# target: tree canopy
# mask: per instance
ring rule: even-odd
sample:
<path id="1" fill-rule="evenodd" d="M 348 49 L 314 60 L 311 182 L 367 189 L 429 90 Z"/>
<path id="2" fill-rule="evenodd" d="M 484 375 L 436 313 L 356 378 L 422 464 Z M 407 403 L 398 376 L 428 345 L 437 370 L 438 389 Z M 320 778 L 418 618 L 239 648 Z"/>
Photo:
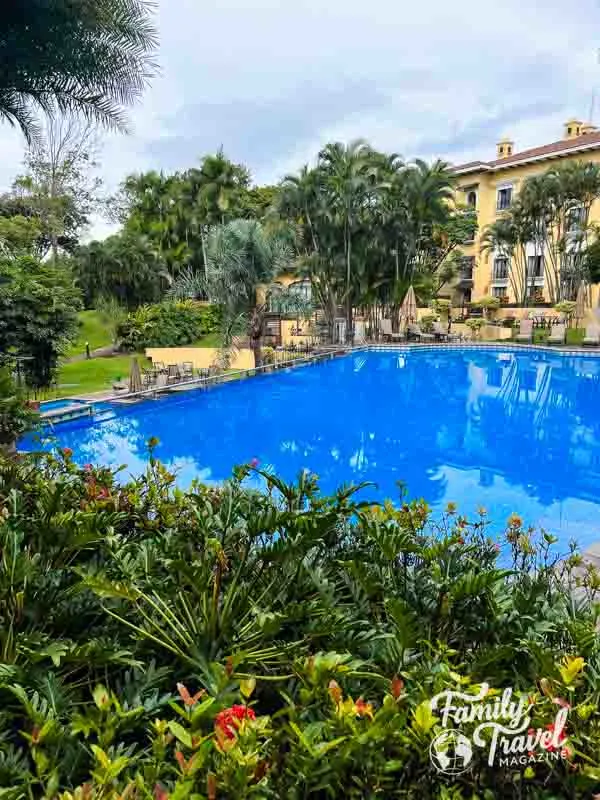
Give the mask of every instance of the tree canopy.
<path id="1" fill-rule="evenodd" d="M 98 121 L 111 127 L 125 128 L 124 108 L 139 98 L 148 80 L 155 71 L 152 56 L 157 44 L 156 34 L 151 20 L 149 3 L 142 0 L 21 0 L 3 5 L 2 14 L 2 35 L 0 39 L 0 117 L 19 127 L 29 141 L 37 135 L 36 112 L 55 113 L 80 113 L 90 120 Z"/>

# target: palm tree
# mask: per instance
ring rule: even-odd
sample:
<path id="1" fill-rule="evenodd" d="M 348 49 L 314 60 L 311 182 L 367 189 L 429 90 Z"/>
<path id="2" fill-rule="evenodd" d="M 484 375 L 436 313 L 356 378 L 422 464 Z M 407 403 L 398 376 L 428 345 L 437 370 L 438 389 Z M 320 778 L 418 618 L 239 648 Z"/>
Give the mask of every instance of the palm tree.
<path id="1" fill-rule="evenodd" d="M 318 203 L 320 178 L 318 170 L 312 170 L 305 164 L 297 175 L 287 175 L 283 180 L 281 185 L 278 206 L 279 212 L 286 217 L 296 220 L 299 224 L 307 226 L 311 246 L 314 253 L 319 252 L 319 247 L 315 227 L 312 220 L 313 210 Z"/>
<path id="2" fill-rule="evenodd" d="M 324 185 L 333 213 L 343 230 L 343 248 L 345 263 L 346 336 L 351 339 L 353 334 L 352 261 L 352 245 L 353 235 L 358 224 L 360 212 L 374 188 L 372 179 L 375 169 L 370 159 L 372 151 L 364 140 L 357 140 L 347 145 L 336 143 L 327 145 L 318 156 L 324 177 Z"/>
<path id="3" fill-rule="evenodd" d="M 289 269 L 293 254 L 288 245 L 277 236 L 269 233 L 259 222 L 251 220 L 235 220 L 224 225 L 212 228 L 207 241 L 207 252 L 206 287 L 209 299 L 223 308 L 225 334 L 223 344 L 225 348 L 229 346 L 232 334 L 236 327 L 242 326 L 247 330 L 256 368 L 262 365 L 261 341 L 267 305 L 266 301 L 270 285 L 278 274 Z"/>
<path id="4" fill-rule="evenodd" d="M 67 0 L 22 0 L 7 4 L 2 13 L 2 34 L 0 41 L 0 117 L 19 127 L 29 141 L 38 134 L 34 112 L 39 109 L 46 113 L 81 113 L 89 120 L 98 121 L 111 127 L 125 128 L 124 107 L 139 98 L 148 80 L 155 71 L 152 55 L 157 45 L 155 30 L 151 22 L 151 5 L 143 0 L 103 0 L 99 2 L 71 2 Z"/>

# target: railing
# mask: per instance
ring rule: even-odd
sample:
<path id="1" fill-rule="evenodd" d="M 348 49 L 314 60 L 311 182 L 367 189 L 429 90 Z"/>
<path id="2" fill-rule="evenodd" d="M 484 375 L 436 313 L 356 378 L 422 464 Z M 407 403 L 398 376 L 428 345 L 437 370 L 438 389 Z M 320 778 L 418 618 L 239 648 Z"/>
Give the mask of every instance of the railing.
<path id="1" fill-rule="evenodd" d="M 121 402 L 125 400 L 135 400 L 144 397 L 151 397 L 163 394 L 167 394 L 181 387 L 200 388 L 228 382 L 239 378 L 243 378 L 287 367 L 291 367 L 327 359 L 349 352 L 365 350 L 365 345 L 353 347 L 344 345 L 337 345 L 329 347 L 322 347 L 317 351 L 301 353 L 298 349 L 292 351 L 288 350 L 282 352 L 294 355 L 286 360 L 277 361 L 252 368 L 225 371 L 206 376 L 194 378 L 160 386 L 155 386 L 135 392 L 129 392 L 110 396 L 99 401 L 89 401 L 93 406 L 93 402 Z"/>

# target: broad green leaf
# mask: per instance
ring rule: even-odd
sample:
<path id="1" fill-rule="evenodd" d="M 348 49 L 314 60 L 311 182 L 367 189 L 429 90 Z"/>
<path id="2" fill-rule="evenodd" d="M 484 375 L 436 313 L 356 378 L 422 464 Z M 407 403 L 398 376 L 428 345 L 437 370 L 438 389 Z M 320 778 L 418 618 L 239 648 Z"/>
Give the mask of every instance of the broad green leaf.
<path id="1" fill-rule="evenodd" d="M 183 726 L 178 723 L 174 721 L 170 721 L 168 724 L 169 729 L 174 736 L 184 745 L 189 748 L 193 747 L 192 746 L 192 738 L 190 734 Z"/>

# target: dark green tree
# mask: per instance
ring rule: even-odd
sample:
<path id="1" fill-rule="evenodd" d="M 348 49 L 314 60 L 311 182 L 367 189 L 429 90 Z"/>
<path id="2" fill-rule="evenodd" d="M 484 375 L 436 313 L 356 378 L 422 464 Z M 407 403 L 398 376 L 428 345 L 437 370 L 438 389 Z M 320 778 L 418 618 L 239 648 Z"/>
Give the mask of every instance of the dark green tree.
<path id="1" fill-rule="evenodd" d="M 77 313 L 81 304 L 79 290 L 75 287 L 71 271 L 60 263 L 40 262 L 30 256 L 21 256 L 14 259 L 0 261 L 0 352 L 24 357 L 23 369 L 28 385 L 36 389 L 50 386 L 55 375 L 59 357 L 64 348 L 77 331 Z"/>
<path id="2" fill-rule="evenodd" d="M 102 241 L 94 241 L 87 245 L 78 248 L 73 259 L 73 265 L 76 281 L 83 294 L 86 307 L 93 307 L 100 298 L 113 297 L 121 304 L 130 308 L 146 303 L 157 302 L 171 281 L 164 261 L 152 242 L 148 237 L 125 230 Z"/>

